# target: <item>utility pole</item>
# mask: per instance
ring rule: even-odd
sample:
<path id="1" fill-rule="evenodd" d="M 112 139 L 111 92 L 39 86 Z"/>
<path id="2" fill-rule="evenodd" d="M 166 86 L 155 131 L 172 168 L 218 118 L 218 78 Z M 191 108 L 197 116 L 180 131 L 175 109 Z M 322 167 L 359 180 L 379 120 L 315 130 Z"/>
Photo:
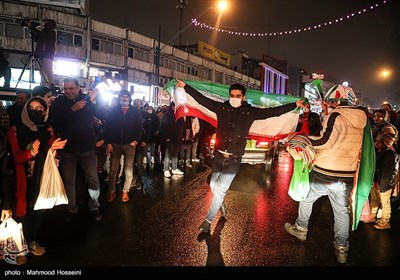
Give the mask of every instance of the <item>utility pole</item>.
<path id="1" fill-rule="evenodd" d="M 182 33 L 183 15 L 183 9 L 187 7 L 188 3 L 188 0 L 179 0 L 179 2 L 177 6 L 175 7 L 180 9 L 180 18 L 179 33 L 180 31 L 179 38 L 179 45 L 182 45 Z"/>

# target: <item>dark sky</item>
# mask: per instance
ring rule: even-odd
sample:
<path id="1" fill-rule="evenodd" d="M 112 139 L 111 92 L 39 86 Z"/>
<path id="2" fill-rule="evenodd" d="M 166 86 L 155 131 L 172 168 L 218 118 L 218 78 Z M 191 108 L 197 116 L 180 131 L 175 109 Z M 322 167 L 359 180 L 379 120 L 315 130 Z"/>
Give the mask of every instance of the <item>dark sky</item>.
<path id="1" fill-rule="evenodd" d="M 373 105 L 378 106 L 385 101 L 400 104 L 400 5 L 398 0 L 390 0 L 384 5 L 382 0 L 239 0 L 228 0 L 229 9 L 221 15 L 219 27 L 230 31 L 260 33 L 292 30 L 315 25 L 342 17 L 366 8 L 368 12 L 329 26 L 297 34 L 278 36 L 256 37 L 230 35 L 192 26 L 182 34 L 182 44 L 191 44 L 202 40 L 228 53 L 243 51 L 253 58 L 260 58 L 264 54 L 286 61 L 290 64 L 304 69 L 309 73 L 313 72 L 324 73 L 327 81 L 338 83 L 348 81 L 355 91 L 360 91 Z M 180 0 L 90 0 L 90 13 L 94 19 L 122 27 L 127 26 L 133 31 L 155 39 L 161 36 L 161 42 L 168 42 L 180 29 L 180 9 L 176 8 Z M 182 12 L 182 27 L 186 26 L 192 18 L 196 18 L 216 1 L 188 0 L 188 5 Z M 210 10 L 198 20 L 215 27 L 218 23 L 218 11 Z M 395 71 L 396 77 L 386 81 L 379 80 L 377 73 L 384 66 L 389 67 Z M 369 9 L 374 4 L 379 4 L 378 8 Z M 179 44 L 179 37 L 172 43 Z"/>

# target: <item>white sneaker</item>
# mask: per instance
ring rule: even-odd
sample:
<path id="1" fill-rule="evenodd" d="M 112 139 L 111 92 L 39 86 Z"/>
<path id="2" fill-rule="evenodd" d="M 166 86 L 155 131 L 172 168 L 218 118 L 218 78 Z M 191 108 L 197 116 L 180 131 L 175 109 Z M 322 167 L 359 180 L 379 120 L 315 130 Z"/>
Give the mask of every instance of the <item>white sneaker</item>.
<path id="1" fill-rule="evenodd" d="M 168 178 L 172 177 L 171 176 L 171 175 L 170 171 L 164 171 L 164 176 Z"/>
<path id="2" fill-rule="evenodd" d="M 182 170 L 176 169 L 174 170 L 172 170 L 172 174 L 175 175 L 184 175 L 184 172 L 180 171 Z"/>

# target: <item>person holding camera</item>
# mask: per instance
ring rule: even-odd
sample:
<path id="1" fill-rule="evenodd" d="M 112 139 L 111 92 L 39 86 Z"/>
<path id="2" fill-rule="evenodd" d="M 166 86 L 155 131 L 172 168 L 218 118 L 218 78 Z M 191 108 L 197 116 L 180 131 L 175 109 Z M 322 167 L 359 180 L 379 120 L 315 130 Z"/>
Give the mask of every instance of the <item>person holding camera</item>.
<path id="1" fill-rule="evenodd" d="M 4 51 L 3 47 L 0 47 L 0 78 L 3 77 L 4 77 L 4 87 L 10 87 L 11 75 L 11 68 L 10 68 L 8 60 Z"/>
<path id="2" fill-rule="evenodd" d="M 31 31 L 32 36 L 36 43 L 36 47 L 34 52 L 34 56 L 38 61 L 40 65 L 41 71 L 41 84 L 52 88 L 54 87 L 53 62 L 55 56 L 56 46 L 56 30 L 55 32 L 56 22 L 51 19 L 43 19 L 43 28 L 40 30 L 37 29 L 38 24 L 36 24 L 34 20 L 26 22 L 26 26 L 28 26 Z"/>

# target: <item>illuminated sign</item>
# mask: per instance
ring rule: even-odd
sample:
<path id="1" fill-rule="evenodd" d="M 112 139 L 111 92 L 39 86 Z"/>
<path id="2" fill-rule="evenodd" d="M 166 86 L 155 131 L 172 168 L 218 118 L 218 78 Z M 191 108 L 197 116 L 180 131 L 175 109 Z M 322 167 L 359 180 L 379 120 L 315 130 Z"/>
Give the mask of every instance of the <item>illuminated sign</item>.
<path id="1" fill-rule="evenodd" d="M 315 80 L 315 79 L 319 79 L 320 80 L 324 79 L 324 75 L 323 74 L 313 73 L 311 74 L 311 78 Z"/>
<path id="2" fill-rule="evenodd" d="M 213 47 L 214 46 L 209 45 L 204 42 L 200 41 L 198 41 L 198 54 L 204 57 L 208 58 L 221 64 L 223 64 L 229 67 L 230 67 L 231 61 L 231 56 L 228 54 Z"/>

